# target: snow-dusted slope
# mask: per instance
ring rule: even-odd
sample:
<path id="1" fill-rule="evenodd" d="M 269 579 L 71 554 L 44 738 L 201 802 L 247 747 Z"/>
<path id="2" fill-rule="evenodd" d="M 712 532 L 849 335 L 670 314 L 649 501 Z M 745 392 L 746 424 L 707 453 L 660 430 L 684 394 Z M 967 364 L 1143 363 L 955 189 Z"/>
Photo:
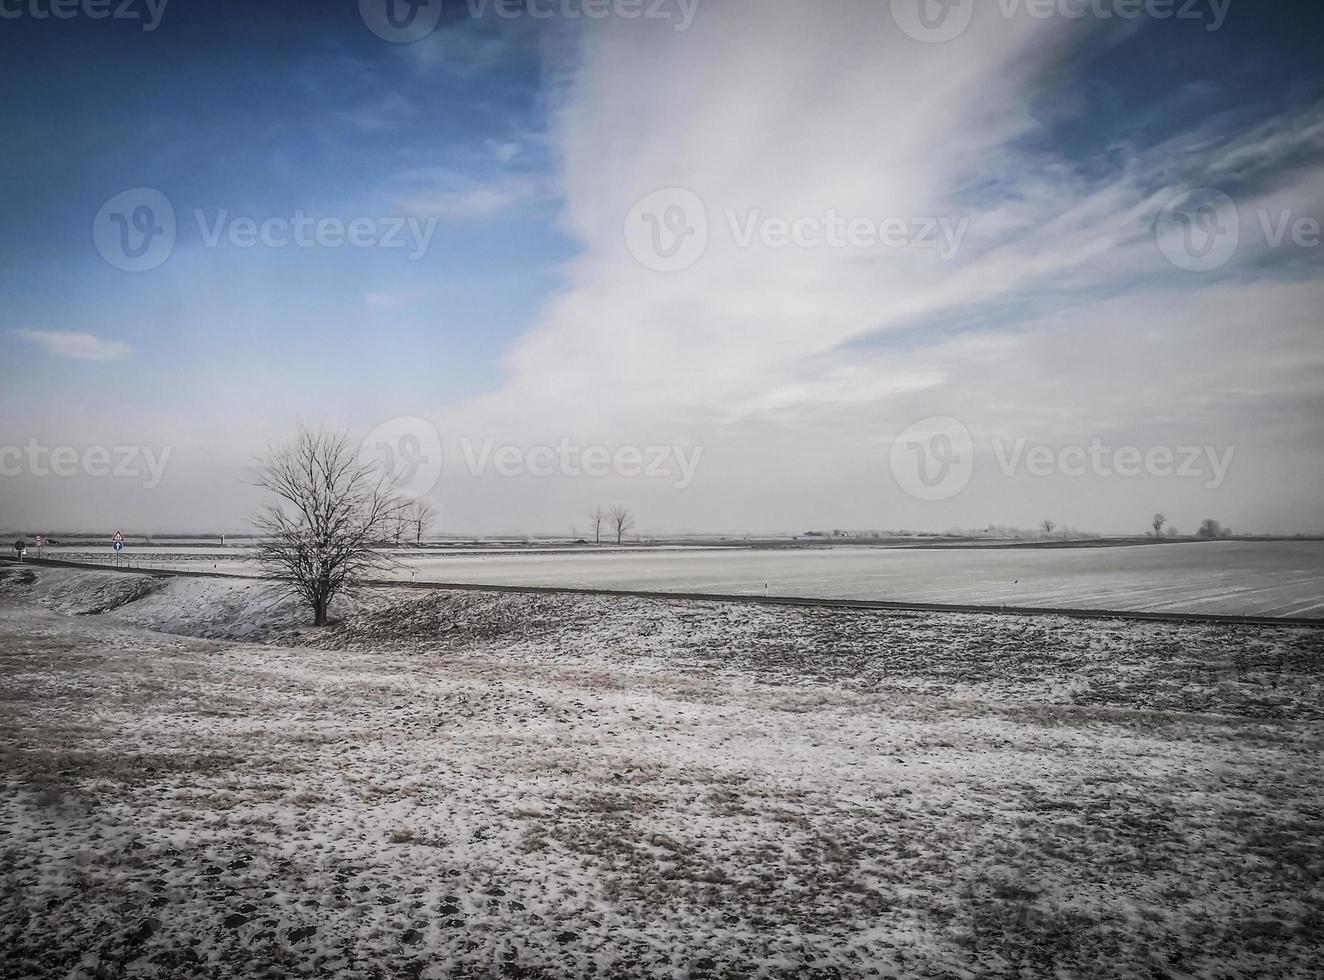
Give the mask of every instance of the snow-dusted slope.
<path id="1" fill-rule="evenodd" d="M 445 977 L 450 976 L 838 977 L 849 976 L 1307 976 L 1318 962 L 1321 855 L 1321 646 L 1316 632 L 771 608 L 680 602 L 492 594 L 378 593 L 342 610 L 335 628 L 310 631 L 297 607 L 271 606 L 256 583 L 150 579 L 45 570 L 0 576 L 0 975 Z"/>

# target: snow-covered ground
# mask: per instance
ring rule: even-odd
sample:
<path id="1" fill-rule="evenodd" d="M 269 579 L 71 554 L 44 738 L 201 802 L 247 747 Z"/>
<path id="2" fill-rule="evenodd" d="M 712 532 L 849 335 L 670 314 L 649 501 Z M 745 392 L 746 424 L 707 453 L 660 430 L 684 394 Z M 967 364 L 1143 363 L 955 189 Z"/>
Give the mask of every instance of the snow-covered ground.
<path id="1" fill-rule="evenodd" d="M 913 548 L 831 547 L 796 549 L 611 548 L 574 550 L 500 551 L 478 554 L 400 549 L 379 577 L 401 581 L 740 595 L 946 604 L 1314 618 L 1324 617 L 1324 541 L 1210 541 L 1147 545 L 1045 548 Z M 244 576 L 263 574 L 252 549 L 154 550 L 133 546 L 119 557 L 135 567 Z M 109 562 L 109 552 L 47 550 L 48 557 L 95 563 Z"/>
<path id="2" fill-rule="evenodd" d="M 823 976 L 1315 976 L 1324 957 L 1324 774 L 1324 645 L 1318 631 L 806 609 L 568 596 L 376 591 L 340 606 L 337 626 L 314 632 L 288 602 L 272 602 L 257 582 L 0 569 L 0 974 L 7 976 Z"/>

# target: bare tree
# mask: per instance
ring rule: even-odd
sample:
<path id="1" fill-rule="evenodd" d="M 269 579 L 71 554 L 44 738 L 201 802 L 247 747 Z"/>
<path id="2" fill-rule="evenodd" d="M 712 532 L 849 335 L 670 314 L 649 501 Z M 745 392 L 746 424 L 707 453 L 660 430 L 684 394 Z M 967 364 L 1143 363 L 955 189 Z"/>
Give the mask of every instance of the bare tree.
<path id="1" fill-rule="evenodd" d="M 593 535 L 595 544 L 600 544 L 602 529 L 607 520 L 607 515 L 601 506 L 597 506 L 588 515 Z"/>
<path id="2" fill-rule="evenodd" d="M 1046 519 L 1041 522 L 1040 527 L 1046 536 L 1051 536 L 1057 525 L 1052 519 Z"/>
<path id="3" fill-rule="evenodd" d="M 1151 527 L 1153 528 L 1155 539 L 1163 537 L 1163 528 L 1167 521 L 1166 515 L 1160 513 L 1155 513 L 1151 520 Z"/>
<path id="4" fill-rule="evenodd" d="M 399 518 L 403 502 L 393 491 L 389 478 L 380 468 L 361 462 L 346 432 L 311 428 L 301 424 L 293 441 L 272 447 L 258 458 L 254 484 L 273 493 L 278 499 L 252 520 L 261 535 L 258 544 L 258 562 L 286 582 L 286 591 L 303 599 L 313 609 L 316 626 L 325 625 L 331 600 L 370 572 L 388 563 L 373 547 Z"/>
<path id="5" fill-rule="evenodd" d="M 629 509 L 621 505 L 615 505 L 610 508 L 608 515 L 609 522 L 616 536 L 617 544 L 621 544 L 624 535 L 635 528 L 635 518 Z"/>
<path id="6" fill-rule="evenodd" d="M 416 546 L 421 547 L 421 539 L 426 530 L 435 522 L 437 515 L 436 509 L 432 502 L 422 498 L 412 501 L 407 510 L 407 519 L 414 532 Z"/>

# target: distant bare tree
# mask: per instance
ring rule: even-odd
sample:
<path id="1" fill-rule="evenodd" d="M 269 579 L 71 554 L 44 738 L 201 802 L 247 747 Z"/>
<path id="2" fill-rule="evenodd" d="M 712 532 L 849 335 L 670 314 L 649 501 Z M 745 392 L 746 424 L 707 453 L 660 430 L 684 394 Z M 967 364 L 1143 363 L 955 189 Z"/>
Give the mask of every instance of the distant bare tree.
<path id="1" fill-rule="evenodd" d="M 607 515 L 601 506 L 595 507 L 588 515 L 594 539 L 594 544 L 600 544 L 602 529 L 607 520 Z"/>
<path id="2" fill-rule="evenodd" d="M 406 513 L 408 522 L 414 532 L 416 546 L 421 547 L 421 539 L 426 530 L 436 521 L 437 511 L 431 501 L 421 498 L 414 500 L 408 507 Z"/>
<path id="3" fill-rule="evenodd" d="M 621 505 L 613 505 L 607 515 L 611 526 L 616 536 L 617 544 L 621 544 L 625 534 L 634 529 L 635 525 L 635 518 L 629 509 Z"/>
<path id="4" fill-rule="evenodd" d="M 1156 539 L 1162 537 L 1163 533 L 1163 528 L 1167 521 L 1166 515 L 1159 513 L 1155 513 L 1151 519 L 1151 523 Z"/>
<path id="5" fill-rule="evenodd" d="M 1051 536 L 1057 525 L 1052 519 L 1046 519 L 1041 522 L 1040 527 L 1046 536 Z"/>
<path id="6" fill-rule="evenodd" d="M 1226 533 L 1217 520 L 1209 518 L 1205 518 L 1201 523 L 1197 535 L 1202 538 L 1215 538 L 1223 536 Z"/>
<path id="7" fill-rule="evenodd" d="M 346 432 L 301 426 L 292 442 L 273 446 L 258 458 L 253 483 L 278 497 L 252 520 L 259 533 L 258 560 L 267 569 L 285 581 L 287 592 L 301 597 L 312 608 L 316 626 L 326 625 L 329 605 L 337 595 L 389 561 L 373 548 L 398 520 L 403 506 L 384 471 L 360 460 Z"/>

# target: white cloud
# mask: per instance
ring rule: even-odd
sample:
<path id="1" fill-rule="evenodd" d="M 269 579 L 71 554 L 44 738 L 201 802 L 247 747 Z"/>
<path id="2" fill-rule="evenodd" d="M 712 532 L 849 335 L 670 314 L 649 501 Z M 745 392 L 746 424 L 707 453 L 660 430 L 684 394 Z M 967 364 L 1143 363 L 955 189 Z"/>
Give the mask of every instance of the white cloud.
<path id="1" fill-rule="evenodd" d="M 528 175 L 507 175 L 486 182 L 447 172 L 410 175 L 404 179 L 410 186 L 397 194 L 396 201 L 409 215 L 446 220 L 468 220 L 495 216 L 535 200 L 545 191 L 545 181 Z"/>
<path id="2" fill-rule="evenodd" d="M 456 480 L 444 484 L 448 528 L 564 530 L 595 503 L 629 502 L 649 530 L 1035 525 L 1042 519 L 1106 531 L 1142 531 L 1156 509 L 1188 531 L 1209 515 L 1239 528 L 1288 531 L 1324 528 L 1324 438 L 1318 315 L 1324 296 L 1311 252 L 1266 249 L 1256 211 L 1321 214 L 1319 110 L 1240 125 L 1228 115 L 1175 114 L 1166 142 L 1150 147 L 1115 145 L 1084 162 L 1054 152 L 1053 127 L 1088 105 L 1075 86 L 1092 18 L 1004 19 L 995 13 L 949 44 L 923 45 L 897 32 L 885 2 L 734 1 L 707 6 L 688 32 L 614 17 L 576 32 L 577 46 L 548 67 L 549 132 L 511 136 L 541 160 L 544 142 L 559 167 L 558 184 L 496 165 L 511 144 L 493 141 L 458 170 L 405 173 L 390 185 L 395 200 L 417 215 L 479 220 L 547 199 L 562 199 L 561 228 L 580 248 L 533 326 L 506 351 L 503 386 L 434 414 L 444 436 L 520 444 L 689 445 L 705 449 L 695 483 L 683 493 L 653 482 Z M 1191 481 L 1006 480 L 982 466 L 969 492 L 941 506 L 907 499 L 886 472 L 889 441 L 915 420 L 938 414 L 961 418 L 986 454 L 991 438 L 1140 445 L 1203 443 L 1236 447 L 1236 465 L 1216 494 Z M 735 247 L 725 218 L 757 211 L 778 218 L 824 215 L 969 218 L 969 233 L 951 261 L 917 250 Z M 1221 272 L 1189 273 L 1170 266 L 1157 249 L 1152 226 L 1161 208 L 1185 188 L 1224 181 L 1254 183 L 1238 193 L 1243 246 Z M 692 189 L 706 202 L 714 234 L 702 261 L 669 275 L 643 269 L 625 249 L 624 220 L 637 199 L 673 185 Z M 464 49 L 460 34 L 402 50 L 422 71 L 479 73 L 507 57 L 495 42 Z M 447 396 L 441 384 L 426 390 L 371 385 L 332 404 L 364 422 L 427 412 L 416 399 Z M 363 307 L 374 312 L 408 307 L 411 292 L 364 285 Z M 1284 257 L 1296 259 L 1295 280 L 1271 274 Z M 297 398 L 276 387 L 252 398 Z"/>
<path id="3" fill-rule="evenodd" d="M 74 359 L 101 361 L 118 360 L 128 356 L 133 348 L 125 342 L 104 340 L 88 333 L 71 331 L 43 331 L 27 329 L 17 329 L 10 332 L 14 335 L 37 344 L 53 355 Z"/>
<path id="4" fill-rule="evenodd" d="M 771 3 L 714 6 L 683 36 L 616 20 L 584 35 L 551 132 L 564 183 L 563 226 L 583 247 L 567 271 L 567 285 L 508 354 L 506 387 L 451 412 L 448 429 L 538 439 L 569 433 L 623 443 L 682 437 L 710 446 L 699 482 L 685 495 L 656 502 L 660 525 L 714 527 L 729 513 L 739 526 L 794 526 L 820 507 L 875 527 L 881 511 L 907 503 L 888 498 L 878 467 L 888 436 L 923 414 L 959 414 L 975 429 L 1003 432 L 1048 427 L 1060 438 L 1083 439 L 1102 430 L 1141 440 L 1154 419 L 1176 420 L 1163 437 L 1180 440 L 1182 428 L 1265 448 L 1270 424 L 1294 429 L 1297 447 L 1313 442 L 1296 372 L 1283 358 L 1315 349 L 1301 325 L 1302 292 L 1256 284 L 1249 257 L 1214 275 L 1189 274 L 1166 263 L 1152 237 L 1156 215 L 1202 167 L 1213 175 L 1271 159 L 1290 141 L 1291 118 L 1245 134 L 1201 132 L 1194 138 L 1078 164 L 1053 154 L 1046 125 L 1030 108 L 1071 83 L 1071 57 L 1093 28 L 1087 21 L 991 18 L 947 45 L 924 45 L 898 34 L 884 5 Z M 969 218 L 969 236 L 951 262 L 923 250 L 736 247 L 726 217 L 757 212 L 771 217 Z M 624 246 L 624 221 L 634 202 L 663 187 L 688 187 L 706 203 L 712 236 L 702 260 L 682 273 L 660 274 L 639 266 Z M 1032 494 L 990 489 L 937 521 L 975 526 L 1037 501 Z M 1069 518 L 1082 526 L 1130 527 L 1112 486 L 1057 489 L 1095 508 Z M 1226 507 L 1242 521 L 1264 494 L 1264 478 L 1254 485 L 1230 483 Z M 840 489 L 863 472 L 871 488 L 853 497 Z M 1319 506 L 1298 515 L 1299 527 L 1324 520 Z M 1245 392 L 1233 394 L 1235 376 L 1253 380 Z"/>
<path id="5" fill-rule="evenodd" d="M 455 23 L 433 31 L 419 41 L 401 45 L 397 48 L 421 76 L 449 75 L 453 77 L 470 79 L 492 72 L 499 68 L 529 40 L 518 25 L 493 25 L 480 18 L 466 17 Z"/>
<path id="6" fill-rule="evenodd" d="M 486 146 L 498 162 L 507 163 L 515 159 L 523 151 L 521 146 L 518 142 L 487 140 Z"/>

